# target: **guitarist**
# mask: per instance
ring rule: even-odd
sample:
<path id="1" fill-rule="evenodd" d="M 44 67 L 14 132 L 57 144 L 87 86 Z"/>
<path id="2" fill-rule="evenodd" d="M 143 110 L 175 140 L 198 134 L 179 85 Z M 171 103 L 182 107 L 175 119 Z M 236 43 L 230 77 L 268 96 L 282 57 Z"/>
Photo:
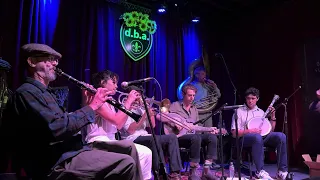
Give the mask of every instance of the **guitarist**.
<path id="1" fill-rule="evenodd" d="M 286 137 L 284 133 L 280 132 L 272 132 L 267 135 L 264 137 L 261 136 L 261 130 L 256 128 L 254 129 L 247 129 L 247 124 L 249 120 L 255 117 L 261 117 L 264 115 L 264 111 L 257 107 L 257 103 L 259 99 L 260 94 L 258 89 L 251 87 L 245 91 L 245 107 L 239 108 L 236 110 L 236 114 L 233 115 L 231 127 L 232 136 L 235 137 L 236 132 L 235 131 L 235 118 L 237 115 L 239 141 L 242 146 L 251 148 L 253 161 L 255 164 L 257 170 L 255 174 L 256 178 L 263 179 L 272 179 L 268 173 L 263 169 L 264 165 L 264 152 L 263 147 L 268 146 L 276 148 L 278 153 L 278 171 L 276 175 L 277 179 L 285 180 L 288 173 L 287 170 L 287 160 Z M 274 107 L 269 107 L 272 113 L 270 119 L 272 127 L 272 131 L 274 130 L 276 124 L 275 111 Z"/>
<path id="2" fill-rule="evenodd" d="M 206 146 L 207 149 L 206 154 L 203 171 L 202 173 L 202 178 L 207 179 L 217 179 L 210 171 L 210 167 L 213 161 L 217 159 L 217 138 L 214 134 L 217 130 L 213 127 L 204 127 L 198 126 L 191 124 L 199 120 L 198 110 L 193 104 L 195 96 L 197 90 L 195 86 L 191 84 L 187 84 L 182 87 L 182 93 L 183 97 L 182 101 L 176 101 L 171 104 L 169 109 L 170 113 L 176 113 L 183 118 L 179 120 L 182 122 L 186 120 L 185 124 L 187 124 L 190 128 L 196 130 L 193 132 L 188 132 L 178 137 L 179 146 L 190 149 L 190 174 L 189 178 L 196 179 L 200 179 L 201 177 L 197 172 L 197 168 L 199 168 L 200 156 L 200 150 L 201 146 Z M 204 134 L 194 133 L 205 129 L 208 131 L 213 132 L 211 133 Z M 183 127 L 176 125 L 176 128 L 181 131 Z"/>

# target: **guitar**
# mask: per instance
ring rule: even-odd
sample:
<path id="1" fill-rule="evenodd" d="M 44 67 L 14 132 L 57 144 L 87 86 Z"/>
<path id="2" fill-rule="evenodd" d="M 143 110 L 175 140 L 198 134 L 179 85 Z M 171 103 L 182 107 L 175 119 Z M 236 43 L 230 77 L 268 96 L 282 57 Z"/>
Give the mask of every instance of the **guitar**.
<path id="1" fill-rule="evenodd" d="M 220 130 L 215 127 L 204 127 L 191 124 L 193 123 L 188 123 L 185 118 L 184 118 L 178 114 L 174 113 L 166 113 L 162 115 L 164 116 L 163 117 L 169 120 L 172 123 L 165 123 L 164 126 L 164 133 L 167 134 L 174 134 L 178 136 L 176 137 L 180 137 L 183 135 L 187 134 L 191 134 L 195 132 L 211 132 L 214 134 L 218 134 Z M 177 127 L 178 126 L 182 127 L 183 128 L 179 130 Z M 177 121 L 180 123 L 175 123 L 175 121 Z M 176 120 L 174 121 L 170 120 L 172 119 Z M 169 117 L 169 118 L 167 117 L 168 115 Z"/>

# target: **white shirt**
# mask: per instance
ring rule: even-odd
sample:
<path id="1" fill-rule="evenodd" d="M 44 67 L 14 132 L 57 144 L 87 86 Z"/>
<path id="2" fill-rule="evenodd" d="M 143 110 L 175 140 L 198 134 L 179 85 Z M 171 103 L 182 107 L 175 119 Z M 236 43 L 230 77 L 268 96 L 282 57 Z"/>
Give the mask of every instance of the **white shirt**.
<path id="1" fill-rule="evenodd" d="M 135 122 L 136 121 L 131 118 L 132 117 L 128 117 L 126 122 L 121 130 L 121 135 L 122 139 L 128 139 L 133 141 L 140 136 L 146 136 L 150 134 L 146 131 L 147 124 L 147 120 L 146 119 L 143 123 L 133 134 L 129 134 L 127 130 L 128 130 L 131 124 Z M 144 114 L 145 110 L 139 109 L 132 109 L 132 112 L 136 113 L 140 115 Z"/>
<path id="2" fill-rule="evenodd" d="M 250 122 L 248 121 L 254 117 L 262 117 L 264 115 L 264 111 L 259 108 L 256 106 L 252 109 L 251 110 L 246 106 L 239 108 L 236 110 L 238 118 L 237 123 L 238 121 L 238 130 L 243 130 L 247 129 L 247 123 Z M 235 113 L 232 118 L 231 130 L 235 130 Z"/>
<path id="3" fill-rule="evenodd" d="M 90 124 L 83 128 L 82 133 L 83 141 L 86 143 L 91 143 L 95 141 L 102 141 L 106 142 L 107 141 L 112 141 L 117 139 L 115 139 L 115 135 L 117 132 L 117 128 L 115 125 L 104 119 L 101 116 L 97 115 L 96 114 L 95 121 L 95 122 Z M 106 103 L 107 106 L 114 112 L 116 112 L 113 106 L 110 106 L 110 105 Z"/>

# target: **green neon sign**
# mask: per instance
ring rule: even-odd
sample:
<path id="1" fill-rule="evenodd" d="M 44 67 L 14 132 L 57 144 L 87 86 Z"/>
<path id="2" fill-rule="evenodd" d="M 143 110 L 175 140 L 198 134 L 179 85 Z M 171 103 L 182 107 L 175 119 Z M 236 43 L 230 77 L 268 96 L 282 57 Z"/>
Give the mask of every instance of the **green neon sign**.
<path id="1" fill-rule="evenodd" d="M 153 21 L 149 20 L 149 15 L 140 13 L 136 12 L 138 11 L 134 11 L 130 13 L 124 13 L 121 17 L 124 21 L 120 29 L 120 38 L 121 44 L 123 48 L 126 53 L 132 60 L 137 61 L 141 59 L 147 55 L 149 53 L 153 43 L 153 35 L 156 31 L 156 25 L 155 21 Z"/>

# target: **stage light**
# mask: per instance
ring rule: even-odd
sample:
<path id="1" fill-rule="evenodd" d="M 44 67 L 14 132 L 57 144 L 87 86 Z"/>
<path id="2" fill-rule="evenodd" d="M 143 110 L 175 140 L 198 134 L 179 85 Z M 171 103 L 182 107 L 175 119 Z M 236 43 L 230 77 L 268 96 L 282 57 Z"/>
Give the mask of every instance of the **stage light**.
<path id="1" fill-rule="evenodd" d="M 192 22 L 196 23 L 200 21 L 200 17 L 196 17 L 192 19 Z"/>
<path id="2" fill-rule="evenodd" d="M 161 5 L 158 10 L 159 13 L 165 13 L 166 11 L 166 6 L 165 5 Z"/>

